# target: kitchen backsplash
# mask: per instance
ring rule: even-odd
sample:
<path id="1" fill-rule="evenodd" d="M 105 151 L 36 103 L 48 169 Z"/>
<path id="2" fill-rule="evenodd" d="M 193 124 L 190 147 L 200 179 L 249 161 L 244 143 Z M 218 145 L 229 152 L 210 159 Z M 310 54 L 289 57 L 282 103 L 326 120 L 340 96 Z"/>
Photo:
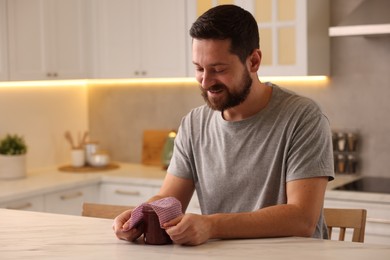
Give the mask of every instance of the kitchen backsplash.
<path id="1" fill-rule="evenodd" d="M 30 169 L 51 166 L 70 161 L 70 151 L 69 146 L 64 137 L 65 130 L 80 131 L 86 130 L 88 126 L 87 101 L 87 87 L 61 86 L 51 87 L 39 86 L 37 87 L 0 87 L 0 135 L 1 137 L 8 133 L 16 133 L 22 135 L 25 139 L 28 146 L 27 159 L 27 167 Z"/>

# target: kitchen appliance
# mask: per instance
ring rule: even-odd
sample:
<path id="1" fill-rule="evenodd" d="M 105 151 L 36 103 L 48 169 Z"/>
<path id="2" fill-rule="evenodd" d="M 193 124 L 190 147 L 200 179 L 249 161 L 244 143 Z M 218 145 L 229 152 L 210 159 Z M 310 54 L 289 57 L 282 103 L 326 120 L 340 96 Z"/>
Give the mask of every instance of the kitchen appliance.
<path id="1" fill-rule="evenodd" d="M 346 184 L 336 188 L 335 190 L 352 191 L 364 192 L 379 193 L 383 193 L 390 194 L 390 178 L 380 177 L 362 177 L 362 178 Z"/>

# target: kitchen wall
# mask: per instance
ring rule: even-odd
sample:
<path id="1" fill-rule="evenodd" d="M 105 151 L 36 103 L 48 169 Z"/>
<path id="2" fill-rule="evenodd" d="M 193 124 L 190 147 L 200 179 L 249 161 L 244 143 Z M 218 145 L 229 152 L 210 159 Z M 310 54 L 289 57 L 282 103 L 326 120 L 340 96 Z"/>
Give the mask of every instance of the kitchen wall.
<path id="1" fill-rule="evenodd" d="M 84 86 L 55 86 L 17 87 L 12 86 L 8 87 L 0 87 L 0 138 L 3 138 L 7 133 L 23 135 L 28 146 L 27 163 L 28 169 L 45 167 L 70 162 L 69 156 L 70 147 L 65 141 L 64 134 L 65 130 L 71 130 L 75 136 L 77 131 L 84 131 L 88 128 L 87 101 L 87 88 Z"/>
<path id="2" fill-rule="evenodd" d="M 324 86 L 317 86 L 314 82 L 312 87 L 281 83 L 282 86 L 309 97 L 317 101 L 329 118 L 332 128 L 336 130 L 356 131 L 360 136 L 359 150 L 360 164 L 360 172 L 364 175 L 390 176 L 389 166 L 390 152 L 390 102 L 388 102 L 390 95 L 390 35 L 379 37 L 340 37 L 331 39 L 331 74 L 329 82 Z M 145 86 L 119 87 L 107 86 L 89 88 L 89 121 L 91 133 L 105 147 L 112 153 L 114 159 L 132 162 L 140 162 L 142 150 L 142 131 L 146 129 L 171 128 L 177 128 L 181 118 L 193 107 L 204 104 L 196 86 Z M 331 0 L 331 25 L 338 25 L 343 19 L 360 1 L 350 0 Z"/>
<path id="3" fill-rule="evenodd" d="M 193 108 L 203 104 L 203 98 L 200 96 L 198 88 L 190 84 L 174 84 L 170 85 L 162 84 L 149 86 L 142 85 L 122 86 L 115 85 L 91 86 L 89 89 L 89 125 L 91 132 L 91 136 L 94 140 L 99 141 L 101 147 L 109 151 L 113 158 L 118 161 L 141 162 L 143 131 L 149 129 L 177 129 L 183 116 Z"/>

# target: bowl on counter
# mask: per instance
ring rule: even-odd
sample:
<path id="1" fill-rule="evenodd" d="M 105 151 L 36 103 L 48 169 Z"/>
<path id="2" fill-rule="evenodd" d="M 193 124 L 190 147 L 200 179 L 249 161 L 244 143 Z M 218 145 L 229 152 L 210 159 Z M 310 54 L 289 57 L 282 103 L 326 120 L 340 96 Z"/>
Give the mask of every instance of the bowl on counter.
<path id="1" fill-rule="evenodd" d="M 89 164 L 93 167 L 104 167 L 108 165 L 110 161 L 109 155 L 107 153 L 103 152 L 99 152 L 92 154 L 90 157 Z"/>

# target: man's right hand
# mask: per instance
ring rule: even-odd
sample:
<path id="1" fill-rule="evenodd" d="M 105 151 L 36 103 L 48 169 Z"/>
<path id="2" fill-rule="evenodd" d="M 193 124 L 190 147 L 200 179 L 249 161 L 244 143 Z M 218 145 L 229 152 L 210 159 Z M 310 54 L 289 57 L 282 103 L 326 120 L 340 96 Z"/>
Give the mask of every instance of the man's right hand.
<path id="1" fill-rule="evenodd" d="M 129 230 L 129 225 L 128 220 L 129 220 L 131 216 L 132 210 L 127 210 L 116 217 L 114 220 L 113 228 L 116 236 L 120 239 L 130 241 L 134 241 L 142 235 L 144 231 L 144 226 L 142 223 L 133 228 Z"/>

